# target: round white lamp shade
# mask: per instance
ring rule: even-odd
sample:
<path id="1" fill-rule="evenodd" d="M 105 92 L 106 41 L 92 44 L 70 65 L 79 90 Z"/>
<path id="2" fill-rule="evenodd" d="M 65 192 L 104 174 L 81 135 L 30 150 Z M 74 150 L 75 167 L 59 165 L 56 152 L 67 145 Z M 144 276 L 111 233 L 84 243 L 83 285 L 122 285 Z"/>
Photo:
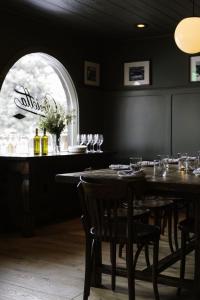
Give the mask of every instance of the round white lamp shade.
<path id="1" fill-rule="evenodd" d="M 175 30 L 174 36 L 176 44 L 182 51 L 187 53 L 192 54 L 200 52 L 200 18 L 198 17 L 190 17 L 184 19 L 180 21 Z"/>

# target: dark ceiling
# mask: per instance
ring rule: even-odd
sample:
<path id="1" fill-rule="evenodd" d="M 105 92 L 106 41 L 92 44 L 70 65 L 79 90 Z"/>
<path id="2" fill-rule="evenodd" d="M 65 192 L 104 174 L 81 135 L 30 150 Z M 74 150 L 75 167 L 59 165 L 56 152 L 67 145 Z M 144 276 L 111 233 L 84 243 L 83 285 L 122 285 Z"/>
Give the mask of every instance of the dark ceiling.
<path id="1" fill-rule="evenodd" d="M 193 9 L 193 0 L 5 0 L 0 3 L 1 12 L 10 14 L 19 15 L 21 19 L 31 20 L 35 22 L 46 22 L 49 24 L 76 31 L 86 34 L 109 38 L 132 38 L 148 36 L 156 36 L 169 34 L 173 33 L 177 23 L 183 18 L 192 15 Z M 142 21 L 148 25 L 146 29 L 141 30 L 135 29 L 135 24 Z M 195 13 L 200 14 L 199 0 L 195 1 Z"/>

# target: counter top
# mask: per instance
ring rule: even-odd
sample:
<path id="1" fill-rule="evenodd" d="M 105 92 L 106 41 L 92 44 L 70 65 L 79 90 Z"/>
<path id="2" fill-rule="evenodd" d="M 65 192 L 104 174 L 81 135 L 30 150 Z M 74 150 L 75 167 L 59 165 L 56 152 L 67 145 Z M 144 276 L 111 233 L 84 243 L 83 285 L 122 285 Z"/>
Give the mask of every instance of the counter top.
<path id="1" fill-rule="evenodd" d="M 80 157 L 91 156 L 102 156 L 110 154 L 114 154 L 114 152 L 105 151 L 103 152 L 97 152 L 91 153 L 93 152 L 85 153 L 76 153 L 64 152 L 60 152 L 59 154 L 51 153 L 47 154 L 49 155 L 33 155 L 19 154 L 1 155 L 0 156 L 0 160 L 18 160 L 23 161 L 39 159 L 57 158 L 57 159 L 65 157 L 72 157 L 76 156 Z"/>

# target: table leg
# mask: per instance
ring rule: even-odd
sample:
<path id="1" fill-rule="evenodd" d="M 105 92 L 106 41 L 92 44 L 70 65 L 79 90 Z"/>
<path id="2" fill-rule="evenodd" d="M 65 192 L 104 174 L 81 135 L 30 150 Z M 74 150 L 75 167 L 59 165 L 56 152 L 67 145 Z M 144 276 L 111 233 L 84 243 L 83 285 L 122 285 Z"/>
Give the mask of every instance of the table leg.
<path id="1" fill-rule="evenodd" d="M 195 278 L 194 285 L 195 283 L 194 290 L 194 298 L 195 300 L 199 300 L 200 298 L 200 274 L 199 270 L 200 264 L 200 199 L 196 199 L 195 202 L 195 228 L 196 236 L 195 255 L 195 263 L 194 280 Z"/>

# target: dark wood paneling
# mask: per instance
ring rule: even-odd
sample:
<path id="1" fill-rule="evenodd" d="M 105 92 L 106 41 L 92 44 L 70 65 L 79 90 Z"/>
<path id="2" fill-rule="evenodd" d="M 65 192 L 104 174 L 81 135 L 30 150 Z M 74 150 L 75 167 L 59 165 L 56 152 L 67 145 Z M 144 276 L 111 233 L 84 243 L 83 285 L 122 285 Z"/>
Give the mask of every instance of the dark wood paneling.
<path id="1" fill-rule="evenodd" d="M 170 133 L 171 129 L 170 112 L 170 96 L 162 94 L 142 95 L 133 95 L 125 96 L 119 92 L 117 95 L 109 97 L 107 103 L 107 123 L 105 127 L 107 146 L 118 151 L 120 158 L 128 159 L 129 155 L 140 155 L 147 159 L 148 158 L 154 158 L 156 155 L 170 153 Z"/>
<path id="2" fill-rule="evenodd" d="M 172 117 L 173 115 L 172 123 L 173 132 L 172 139 L 173 153 L 175 154 L 178 152 L 187 152 L 196 155 L 197 151 L 200 150 L 200 91 L 196 92 L 193 92 L 189 94 L 179 94 L 173 96 L 173 106 Z"/>

